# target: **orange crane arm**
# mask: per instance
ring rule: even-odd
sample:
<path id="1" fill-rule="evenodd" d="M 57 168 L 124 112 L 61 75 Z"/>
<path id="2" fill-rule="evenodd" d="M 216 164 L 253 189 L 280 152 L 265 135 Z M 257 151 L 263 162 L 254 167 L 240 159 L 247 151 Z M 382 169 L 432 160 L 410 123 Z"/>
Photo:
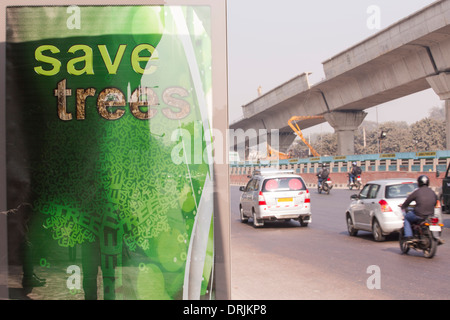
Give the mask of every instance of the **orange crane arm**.
<path id="1" fill-rule="evenodd" d="M 267 145 L 267 146 L 269 154 L 269 159 L 273 157 L 275 157 L 277 159 L 289 159 L 290 157 L 289 155 L 281 152 L 274 149 L 268 144 Z"/>
<path id="2" fill-rule="evenodd" d="M 298 126 L 297 122 L 301 120 L 312 119 L 320 119 L 325 118 L 322 116 L 293 116 L 288 122 L 288 124 L 292 129 L 301 139 L 308 147 L 313 155 L 316 157 L 320 157 L 320 156 L 316 150 L 307 142 L 302 133 L 299 126 Z"/>

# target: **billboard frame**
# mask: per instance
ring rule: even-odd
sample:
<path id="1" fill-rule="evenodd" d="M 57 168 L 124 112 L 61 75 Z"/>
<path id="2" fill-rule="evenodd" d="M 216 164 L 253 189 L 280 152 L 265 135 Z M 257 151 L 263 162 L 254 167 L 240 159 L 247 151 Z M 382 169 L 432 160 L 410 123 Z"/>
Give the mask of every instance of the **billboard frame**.
<path id="1" fill-rule="evenodd" d="M 131 0 L 127 1 L 119 0 L 102 1 L 98 0 L 79 0 L 70 3 L 60 0 L 5 0 L 0 5 L 0 14 L 3 18 L 4 23 L 0 24 L 0 126 L 2 133 L 0 137 L 0 214 L 0 255 L 0 299 L 9 299 L 8 286 L 8 270 L 6 213 L 8 209 L 6 201 L 7 182 L 6 175 L 6 96 L 6 7 L 14 7 L 27 6 L 31 7 L 48 6 L 129 6 L 140 5 L 189 6 L 202 5 L 211 7 L 212 57 L 213 106 L 214 112 L 211 126 L 216 130 L 221 132 L 223 137 L 227 137 L 228 121 L 227 68 L 226 0 L 153 0 L 141 1 Z M 213 148 L 221 154 L 224 158 L 214 162 L 213 167 L 214 173 L 214 225 L 215 253 L 214 258 L 215 300 L 231 300 L 230 283 L 231 262 L 230 257 L 230 237 L 229 172 L 227 143 L 213 141 Z"/>

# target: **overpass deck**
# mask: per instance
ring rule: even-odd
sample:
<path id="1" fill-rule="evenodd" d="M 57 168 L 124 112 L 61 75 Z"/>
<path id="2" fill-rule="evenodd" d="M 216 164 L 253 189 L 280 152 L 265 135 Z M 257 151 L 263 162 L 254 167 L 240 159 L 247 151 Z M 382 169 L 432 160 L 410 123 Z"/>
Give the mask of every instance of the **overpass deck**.
<path id="1" fill-rule="evenodd" d="M 302 130 L 328 120 L 341 137 L 337 147 L 346 154 L 352 154 L 352 133 L 359 124 L 364 110 L 417 92 L 432 88 L 441 99 L 449 101 L 448 108 L 450 112 L 450 0 L 439 0 L 344 51 L 323 62 L 323 67 L 326 77 L 323 81 L 311 86 L 308 79 L 309 73 L 303 73 L 242 107 L 244 117 L 230 125 L 231 129 L 279 130 L 280 134 L 287 133 L 280 142 L 279 150 L 284 153 L 295 138 L 288 125 L 288 120 L 294 116 L 307 116 L 324 115 L 325 119 L 313 119 L 301 123 Z M 336 120 L 329 115 L 343 113 L 359 113 L 360 117 L 354 121 L 350 118 L 341 117 Z M 342 128 L 341 124 L 343 120 L 349 122 Z M 450 139 L 446 142 L 450 149 Z M 447 131 L 450 137 L 450 126 Z M 237 146 L 242 150 L 246 148 Z"/>

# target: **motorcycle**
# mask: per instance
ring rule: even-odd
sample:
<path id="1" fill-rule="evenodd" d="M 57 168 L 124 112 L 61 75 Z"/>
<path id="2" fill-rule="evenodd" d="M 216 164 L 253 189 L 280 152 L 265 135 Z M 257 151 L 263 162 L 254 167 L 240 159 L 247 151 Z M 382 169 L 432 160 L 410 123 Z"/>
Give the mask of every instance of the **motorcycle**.
<path id="1" fill-rule="evenodd" d="M 362 186 L 362 182 L 361 175 L 357 175 L 352 183 L 351 181 L 350 183 L 350 174 L 348 174 L 349 178 L 349 181 L 348 186 L 350 190 L 352 190 L 354 186 L 357 190 L 360 190 L 361 186 Z"/>
<path id="2" fill-rule="evenodd" d="M 411 225 L 413 232 L 413 238 L 407 242 L 404 238 L 404 227 L 400 231 L 399 240 L 400 248 L 402 253 L 407 254 L 411 248 L 417 251 L 423 251 L 424 257 L 429 258 L 433 258 L 437 250 L 437 247 L 440 242 L 440 236 L 442 229 L 443 224 L 439 223 L 439 218 L 433 216 Z"/>
<path id="3" fill-rule="evenodd" d="M 332 181 L 330 177 L 326 178 L 328 179 L 323 180 L 320 187 L 318 183 L 318 192 L 319 194 L 323 192 L 322 191 L 327 194 L 329 194 L 332 188 L 333 188 Z"/>

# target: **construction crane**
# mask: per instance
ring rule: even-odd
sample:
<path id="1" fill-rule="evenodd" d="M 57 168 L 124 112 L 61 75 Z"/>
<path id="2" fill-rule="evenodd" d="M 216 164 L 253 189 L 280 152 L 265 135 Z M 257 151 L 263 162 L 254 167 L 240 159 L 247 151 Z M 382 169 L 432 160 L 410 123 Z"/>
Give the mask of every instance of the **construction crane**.
<path id="1" fill-rule="evenodd" d="M 304 137 L 297 122 L 302 120 L 315 119 L 322 119 L 325 117 L 321 116 L 293 116 L 288 122 L 288 124 L 292 129 L 308 147 L 313 155 L 313 156 L 318 157 L 320 157 L 320 155 L 307 141 Z"/>
<path id="2" fill-rule="evenodd" d="M 300 138 L 307 146 L 311 152 L 315 157 L 320 157 L 320 155 L 308 142 L 304 137 L 298 124 L 298 122 L 302 120 L 315 119 L 323 119 L 325 116 L 293 116 L 288 122 L 288 124 L 292 129 Z M 279 151 L 274 149 L 268 144 L 267 146 L 268 154 L 268 160 L 273 159 L 289 159 L 291 158 L 289 154 L 283 153 Z"/>
<path id="3" fill-rule="evenodd" d="M 267 143 L 268 157 L 269 155 L 268 160 L 273 159 L 289 159 L 291 158 L 289 154 L 286 154 L 274 149 L 268 144 Z"/>

